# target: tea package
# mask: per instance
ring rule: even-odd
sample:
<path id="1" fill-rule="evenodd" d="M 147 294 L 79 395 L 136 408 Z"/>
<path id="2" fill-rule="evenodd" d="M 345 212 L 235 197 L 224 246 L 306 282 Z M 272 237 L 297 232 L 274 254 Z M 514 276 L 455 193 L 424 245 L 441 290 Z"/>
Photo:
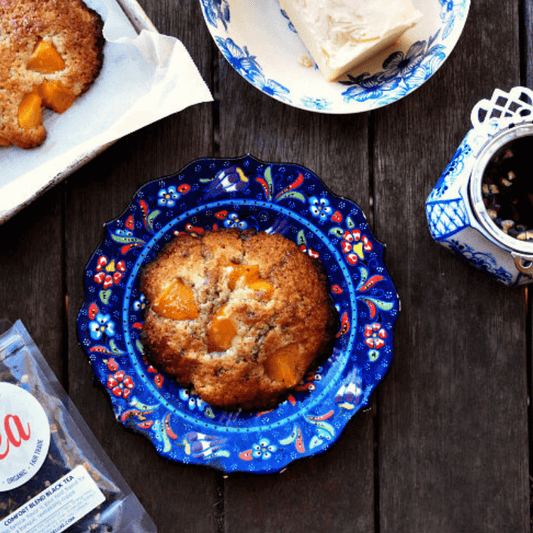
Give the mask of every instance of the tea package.
<path id="1" fill-rule="evenodd" d="M 60 533 L 64 531 L 76 533 L 156 533 L 156 527 L 97 441 L 55 376 L 23 325 L 19 320 L 0 336 L 0 533 Z"/>

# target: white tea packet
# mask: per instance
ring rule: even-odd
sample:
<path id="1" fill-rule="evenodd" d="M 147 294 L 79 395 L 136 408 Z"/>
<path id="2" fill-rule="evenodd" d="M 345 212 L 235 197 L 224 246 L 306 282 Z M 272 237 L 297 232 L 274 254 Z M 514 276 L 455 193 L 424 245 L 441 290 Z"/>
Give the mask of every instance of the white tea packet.
<path id="1" fill-rule="evenodd" d="M 156 528 L 144 509 L 98 442 L 59 382 L 22 323 L 18 321 L 0 336 L 0 533 L 112 533 L 156 533 Z"/>

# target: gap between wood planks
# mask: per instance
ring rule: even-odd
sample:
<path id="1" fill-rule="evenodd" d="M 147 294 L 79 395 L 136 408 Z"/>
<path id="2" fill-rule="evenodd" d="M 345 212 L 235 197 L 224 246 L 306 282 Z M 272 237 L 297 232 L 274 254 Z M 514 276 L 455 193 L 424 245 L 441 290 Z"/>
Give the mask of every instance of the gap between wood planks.
<path id="1" fill-rule="evenodd" d="M 212 85 L 213 103 L 212 107 L 213 135 L 213 157 L 217 158 L 221 157 L 220 146 L 220 64 L 216 46 L 211 42 L 212 52 Z M 373 451 L 374 473 L 374 533 L 379 533 L 380 527 L 379 470 L 379 432 L 380 428 L 379 411 L 377 407 L 379 400 L 379 392 L 375 391 L 373 414 Z M 368 223 L 373 230 L 374 228 L 375 213 L 374 209 L 375 187 L 375 175 L 374 156 L 375 152 L 374 135 L 374 112 L 369 112 L 368 117 L 368 143 L 367 147 L 369 167 L 368 176 L 369 198 Z M 217 529 L 217 533 L 225 533 L 225 480 L 228 476 L 220 472 L 215 473 L 217 500 L 213 506 Z"/>
<path id="2" fill-rule="evenodd" d="M 533 329 L 533 305 L 530 299 L 527 285 L 524 290 L 527 317 L 526 322 L 527 380 L 528 402 L 528 429 L 529 437 L 528 441 L 530 462 L 529 466 L 530 510 L 530 531 L 533 533 L 533 467 L 531 459 L 533 456 L 533 436 L 532 432 L 533 420 L 533 415 L 531 403 L 533 388 L 533 378 L 532 374 L 533 370 L 532 359 L 533 355 L 532 351 L 533 345 L 532 339 Z M 533 35 L 530 29 L 533 23 L 533 0 L 521 0 L 519 6 L 519 42 L 520 50 L 523 51 L 521 55 L 520 68 L 521 85 L 533 89 L 533 68 L 531 58 L 533 58 Z"/>

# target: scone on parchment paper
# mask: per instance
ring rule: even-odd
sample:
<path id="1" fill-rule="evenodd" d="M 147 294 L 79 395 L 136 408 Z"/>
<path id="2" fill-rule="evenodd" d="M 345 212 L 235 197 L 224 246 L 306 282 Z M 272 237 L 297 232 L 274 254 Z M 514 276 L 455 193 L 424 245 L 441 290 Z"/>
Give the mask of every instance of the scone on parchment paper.
<path id="1" fill-rule="evenodd" d="M 309 256 L 301 252 L 296 244 L 281 235 L 234 230 L 207 231 L 201 238 L 183 233 L 164 248 L 155 260 L 145 268 L 142 275 L 141 288 L 149 302 L 142 333 L 142 340 L 152 364 L 174 378 L 183 386 L 192 385 L 201 398 L 210 405 L 222 408 L 263 409 L 273 407 L 300 382 L 311 366 L 330 354 L 337 327 L 336 313 L 329 296 L 326 276 Z"/>
<path id="2" fill-rule="evenodd" d="M 103 62 L 103 21 L 98 13 L 79 0 L 0 0 L 0 146 L 13 144 L 22 148 L 32 148 L 41 145 L 46 137 L 46 130 L 42 123 L 42 108 L 48 108 L 59 113 L 66 111 L 78 96 L 87 91 L 100 72 Z"/>

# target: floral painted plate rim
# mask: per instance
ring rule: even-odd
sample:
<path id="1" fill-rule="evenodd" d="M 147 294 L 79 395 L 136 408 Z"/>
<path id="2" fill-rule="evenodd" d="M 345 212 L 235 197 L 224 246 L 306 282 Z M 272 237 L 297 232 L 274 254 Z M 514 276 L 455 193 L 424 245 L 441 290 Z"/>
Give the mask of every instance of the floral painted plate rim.
<path id="1" fill-rule="evenodd" d="M 117 421 L 148 438 L 163 457 L 184 463 L 207 465 L 227 473 L 237 471 L 264 473 L 279 471 L 296 459 L 317 454 L 330 447 L 356 412 L 368 403 L 371 394 L 390 366 L 393 354 L 393 329 L 399 310 L 399 298 L 383 261 L 384 246 L 374 238 L 364 214 L 356 204 L 333 194 L 313 172 L 297 164 L 263 162 L 250 155 L 228 159 L 203 158 L 191 162 L 176 174 L 151 181 L 140 188 L 125 211 L 104 226 L 104 236 L 85 268 L 85 298 L 77 318 L 77 331 L 80 344 L 89 357 L 96 379 L 108 392 Z M 317 371 L 306 375 L 294 392 L 273 411 L 249 413 L 216 409 L 206 404 L 192 391 L 179 387 L 175 381 L 159 372 L 145 358 L 139 336 L 146 302 L 139 288 L 139 274 L 144 265 L 154 259 L 160 249 L 182 231 L 197 234 L 222 227 L 252 228 L 282 234 L 296 242 L 302 251 L 323 262 L 331 287 L 330 293 L 339 314 L 339 327 L 332 355 Z"/>
<path id="2" fill-rule="evenodd" d="M 344 81 L 328 82 L 321 75 L 277 0 L 232 0 L 230 9 L 230 0 L 200 0 L 201 9 L 208 29 L 222 55 L 241 76 L 266 95 L 294 107 L 314 112 L 338 114 L 359 113 L 382 107 L 401 99 L 425 83 L 446 61 L 462 34 L 470 7 L 470 0 L 413 0 L 413 5 L 423 13 L 423 19 L 394 45 L 361 66 Z"/>

